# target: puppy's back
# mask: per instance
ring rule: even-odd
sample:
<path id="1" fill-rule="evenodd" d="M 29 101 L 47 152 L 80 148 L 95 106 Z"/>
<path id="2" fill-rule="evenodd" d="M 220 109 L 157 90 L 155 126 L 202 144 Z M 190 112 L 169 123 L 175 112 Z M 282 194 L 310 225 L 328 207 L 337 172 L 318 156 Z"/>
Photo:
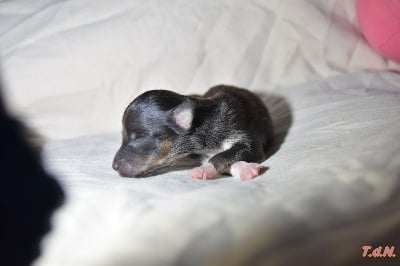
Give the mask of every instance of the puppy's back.
<path id="1" fill-rule="evenodd" d="M 217 100 L 220 97 L 227 97 L 231 98 L 234 104 L 237 105 L 237 111 L 241 113 L 242 118 L 240 122 L 242 123 L 244 129 L 247 130 L 263 147 L 265 151 L 268 148 L 273 136 L 273 129 L 271 116 L 266 106 L 258 96 L 248 90 L 228 85 L 218 85 L 209 89 L 204 96 L 206 98 L 213 98 Z"/>

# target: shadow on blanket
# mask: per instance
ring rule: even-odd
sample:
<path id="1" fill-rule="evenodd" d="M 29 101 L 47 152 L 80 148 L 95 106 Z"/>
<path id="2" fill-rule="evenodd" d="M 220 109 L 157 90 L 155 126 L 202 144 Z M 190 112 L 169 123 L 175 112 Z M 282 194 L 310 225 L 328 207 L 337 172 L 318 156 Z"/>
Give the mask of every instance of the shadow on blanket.
<path id="1" fill-rule="evenodd" d="M 9 116 L 5 109 L 3 102 L 0 97 L 0 138 L 1 142 L 0 159 L 0 167 L 1 171 L 0 184 L 0 265 L 30 265 L 35 258 L 39 255 L 39 249 L 40 241 L 43 236 L 50 228 L 50 217 L 52 213 L 62 202 L 64 197 L 61 189 L 54 179 L 43 169 L 37 151 L 28 143 L 27 138 L 28 133 L 25 128 L 17 121 Z"/>
<path id="2" fill-rule="evenodd" d="M 292 110 L 290 105 L 288 101 L 281 96 L 275 94 L 262 92 L 256 92 L 257 96 L 261 98 L 264 103 L 268 108 L 272 119 L 274 131 L 274 137 L 271 148 L 267 151 L 267 159 L 277 152 L 284 141 L 288 133 L 292 123 Z"/>

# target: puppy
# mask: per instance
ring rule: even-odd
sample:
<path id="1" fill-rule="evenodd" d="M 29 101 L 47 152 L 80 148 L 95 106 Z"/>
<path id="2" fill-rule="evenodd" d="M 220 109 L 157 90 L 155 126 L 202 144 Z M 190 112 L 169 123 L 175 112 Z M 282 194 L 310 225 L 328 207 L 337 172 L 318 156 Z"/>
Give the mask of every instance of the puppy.
<path id="1" fill-rule="evenodd" d="M 189 173 L 191 177 L 201 179 L 213 179 L 222 174 L 230 174 L 243 180 L 251 179 L 259 175 L 263 169 L 259 163 L 266 159 L 266 153 L 273 135 L 272 121 L 267 108 L 257 96 L 247 90 L 230 86 L 220 85 L 211 88 L 204 96 L 185 96 L 166 90 L 154 90 L 143 93 L 130 103 L 123 115 L 122 145 L 116 154 L 113 163 L 113 167 L 122 177 L 145 177 L 183 168 L 194 167 Z"/>

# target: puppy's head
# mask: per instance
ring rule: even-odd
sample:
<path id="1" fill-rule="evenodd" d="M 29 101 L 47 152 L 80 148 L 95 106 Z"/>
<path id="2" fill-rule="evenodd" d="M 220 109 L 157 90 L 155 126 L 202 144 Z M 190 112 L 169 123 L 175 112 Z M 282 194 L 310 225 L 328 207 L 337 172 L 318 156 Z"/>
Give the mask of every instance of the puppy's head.
<path id="1" fill-rule="evenodd" d="M 185 96 L 170 91 L 160 90 L 152 90 L 144 93 L 136 98 L 126 109 L 123 116 L 122 144 L 115 156 L 113 164 L 113 168 L 122 176 L 127 177 L 145 177 L 161 173 L 167 171 L 174 163 L 178 159 L 184 156 L 183 152 L 176 144 L 176 140 L 184 135 L 189 134 L 192 123 L 194 110 L 192 101 Z"/>

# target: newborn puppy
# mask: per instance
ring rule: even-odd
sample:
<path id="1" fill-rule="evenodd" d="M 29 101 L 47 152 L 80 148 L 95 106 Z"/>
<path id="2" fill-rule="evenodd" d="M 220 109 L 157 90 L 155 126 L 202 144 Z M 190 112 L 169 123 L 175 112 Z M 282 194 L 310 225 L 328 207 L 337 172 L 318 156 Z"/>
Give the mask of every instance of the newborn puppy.
<path id="1" fill-rule="evenodd" d="M 262 168 L 259 163 L 266 159 L 266 151 L 273 136 L 272 123 L 268 110 L 259 98 L 247 90 L 225 85 L 220 85 L 211 88 L 204 96 L 186 96 L 164 90 L 154 90 L 146 92 L 137 97 L 126 109 L 123 116 L 122 145 L 115 155 L 113 167 L 122 177 L 144 177 L 158 174 L 173 170 L 197 166 L 190 171 L 190 177 L 201 179 L 212 179 L 222 174 L 230 174 L 243 180 L 251 179 L 259 175 Z"/>

